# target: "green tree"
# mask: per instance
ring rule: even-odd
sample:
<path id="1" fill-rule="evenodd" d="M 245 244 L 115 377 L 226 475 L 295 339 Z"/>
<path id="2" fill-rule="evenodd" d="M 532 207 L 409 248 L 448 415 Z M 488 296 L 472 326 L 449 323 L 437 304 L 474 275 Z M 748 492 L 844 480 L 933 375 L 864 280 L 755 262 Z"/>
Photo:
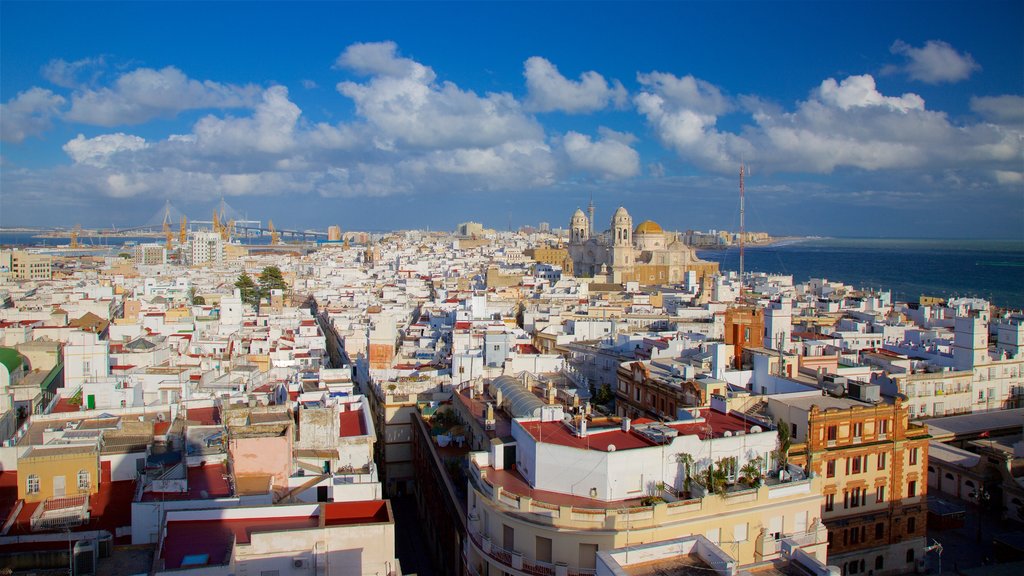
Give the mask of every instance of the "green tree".
<path id="1" fill-rule="evenodd" d="M 779 460 L 781 468 L 785 469 L 788 463 L 788 454 L 792 443 L 789 424 L 780 418 L 777 422 L 778 452 Z"/>
<path id="2" fill-rule="evenodd" d="M 760 469 L 763 463 L 763 459 L 760 457 L 756 457 L 745 464 L 739 471 L 749 485 L 755 488 L 759 487 L 761 483 L 761 474 Z"/>
<path id="3" fill-rule="evenodd" d="M 282 273 L 278 267 L 274 266 L 268 266 L 263 269 L 258 278 L 259 288 L 259 295 L 260 299 L 269 297 L 272 290 L 281 290 L 283 291 L 287 289 L 287 284 L 283 277 Z"/>
<path id="4" fill-rule="evenodd" d="M 242 302 L 246 304 L 258 305 L 259 301 L 259 289 L 255 282 L 247 273 L 243 272 L 239 277 L 235 283 L 235 287 L 239 289 L 241 294 Z"/>

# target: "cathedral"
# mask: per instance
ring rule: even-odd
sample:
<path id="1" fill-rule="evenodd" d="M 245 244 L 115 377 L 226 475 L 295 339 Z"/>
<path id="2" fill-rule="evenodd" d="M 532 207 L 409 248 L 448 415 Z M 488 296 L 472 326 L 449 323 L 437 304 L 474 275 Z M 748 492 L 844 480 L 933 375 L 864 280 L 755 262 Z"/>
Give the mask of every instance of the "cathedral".
<path id="1" fill-rule="evenodd" d="M 680 283 L 684 281 L 687 272 L 694 271 L 698 281 L 706 275 L 718 273 L 718 263 L 700 260 L 691 249 L 674 233 L 666 232 L 655 222 L 648 220 L 633 228 L 631 216 L 624 207 L 619 207 L 612 217 L 610 230 L 599 236 L 592 236 L 591 222 L 581 209 L 577 209 L 570 222 L 570 241 L 568 250 L 573 272 L 578 277 L 591 277 L 601 281 L 616 283 L 635 281 L 645 285 Z"/>

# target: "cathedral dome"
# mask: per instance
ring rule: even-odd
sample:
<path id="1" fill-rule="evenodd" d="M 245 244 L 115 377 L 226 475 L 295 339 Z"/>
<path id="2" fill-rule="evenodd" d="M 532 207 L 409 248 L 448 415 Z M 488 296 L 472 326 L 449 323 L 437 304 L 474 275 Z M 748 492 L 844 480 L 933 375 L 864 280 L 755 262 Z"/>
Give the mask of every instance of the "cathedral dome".
<path id="1" fill-rule="evenodd" d="M 646 220 L 637 225 L 634 231 L 634 235 L 649 234 L 660 234 L 664 232 L 660 225 L 653 221 L 649 220 Z"/>

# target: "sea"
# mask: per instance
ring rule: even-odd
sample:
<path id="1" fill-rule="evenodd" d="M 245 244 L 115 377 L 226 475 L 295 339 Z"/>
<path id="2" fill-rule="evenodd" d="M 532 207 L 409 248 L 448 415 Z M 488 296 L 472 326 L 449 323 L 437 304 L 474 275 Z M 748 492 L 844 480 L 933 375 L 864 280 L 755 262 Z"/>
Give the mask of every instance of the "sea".
<path id="1" fill-rule="evenodd" d="M 916 301 L 922 295 L 945 297 L 982 297 L 1002 308 L 1024 309 L 1024 240 L 874 239 L 839 238 L 800 238 L 783 240 L 770 245 L 745 247 L 745 271 L 792 275 L 795 282 L 802 282 L 812 278 L 824 278 L 845 283 L 855 287 L 889 290 L 899 301 Z M 0 231 L 0 246 L 59 246 L 68 244 L 68 238 L 36 238 L 33 233 Z M 697 255 L 704 259 L 719 262 L 722 270 L 738 271 L 739 265 L 739 250 L 733 247 L 725 250 L 698 250 Z M 162 238 L 144 237 L 105 237 L 101 239 L 82 239 L 83 246 L 103 246 L 116 253 L 127 242 L 162 242 Z M 270 239 L 266 236 L 241 239 L 246 244 L 266 244 Z"/>
<path id="2" fill-rule="evenodd" d="M 775 244 L 745 248 L 744 270 L 792 275 L 794 282 L 802 282 L 812 278 L 824 278 L 845 283 L 855 287 L 890 290 L 895 300 L 916 301 L 922 295 L 945 297 L 982 297 L 999 307 L 1024 310 L 1024 240 L 873 239 L 839 238 L 803 238 L 781 241 Z M 737 247 L 723 250 L 698 250 L 697 255 L 704 259 L 719 262 L 722 270 L 739 270 L 739 251 Z"/>

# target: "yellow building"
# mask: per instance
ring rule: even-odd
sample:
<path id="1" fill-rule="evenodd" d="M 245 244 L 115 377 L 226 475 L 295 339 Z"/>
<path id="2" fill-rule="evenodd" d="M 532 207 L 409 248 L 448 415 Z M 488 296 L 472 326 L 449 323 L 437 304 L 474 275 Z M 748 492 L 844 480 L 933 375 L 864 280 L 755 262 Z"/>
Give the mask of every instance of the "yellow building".
<path id="1" fill-rule="evenodd" d="M 83 495 L 91 495 L 98 492 L 100 479 L 100 469 L 99 452 L 95 445 L 64 445 L 55 447 L 43 446 L 33 447 L 18 459 L 18 476 L 19 480 L 18 497 L 28 503 L 40 502 L 47 499 Z"/>
<path id="2" fill-rule="evenodd" d="M 695 272 L 698 279 L 717 273 L 719 263 L 700 260 L 678 235 L 664 231 L 657 223 L 647 220 L 633 228 L 631 215 L 621 206 L 613 216 L 610 229 L 606 234 L 596 237 L 590 237 L 591 223 L 580 209 L 575 212 L 570 222 L 570 241 L 568 250 L 576 276 L 598 278 L 606 282 L 621 283 L 635 281 L 645 285 L 679 283 L 684 281 L 687 272 Z"/>
<path id="3" fill-rule="evenodd" d="M 5 268 L 9 271 L 11 279 L 18 280 L 48 280 L 52 278 L 52 257 L 48 255 L 36 254 L 21 250 L 0 251 L 0 270 Z"/>

